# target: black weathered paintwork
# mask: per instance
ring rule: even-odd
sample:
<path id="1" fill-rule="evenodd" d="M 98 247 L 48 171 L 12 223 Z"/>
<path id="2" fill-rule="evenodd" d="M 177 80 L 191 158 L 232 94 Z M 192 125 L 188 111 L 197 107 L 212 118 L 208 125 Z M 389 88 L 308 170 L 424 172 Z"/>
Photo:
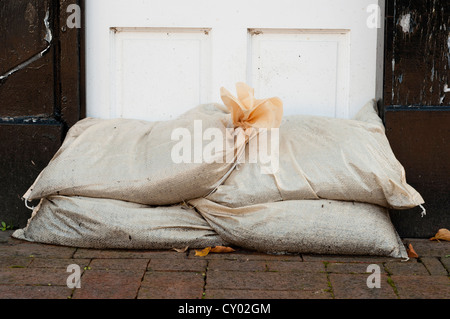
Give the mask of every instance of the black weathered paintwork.
<path id="1" fill-rule="evenodd" d="M 21 197 L 32 183 L 39 173 L 48 163 L 60 146 L 66 131 L 84 116 L 84 72 L 83 68 L 84 60 L 82 55 L 83 29 L 64 28 L 68 14 L 65 10 L 70 3 L 78 4 L 83 8 L 83 2 L 75 0 L 1 0 L 0 5 L 0 181 L 0 220 L 18 227 L 24 227 L 32 212 L 26 208 Z"/>
<path id="2" fill-rule="evenodd" d="M 391 217 L 400 235 L 404 237 L 431 237 L 441 228 L 450 228 L 450 92 L 445 92 L 445 86 L 449 85 L 450 57 L 450 2 L 446 0 L 387 0 L 385 50 L 385 78 L 383 115 L 386 127 L 386 133 L 396 156 L 405 168 L 407 181 L 419 191 L 426 201 L 427 215 L 422 219 L 419 208 L 406 211 L 391 211 Z M 409 13 L 410 19 L 405 20 Z"/>

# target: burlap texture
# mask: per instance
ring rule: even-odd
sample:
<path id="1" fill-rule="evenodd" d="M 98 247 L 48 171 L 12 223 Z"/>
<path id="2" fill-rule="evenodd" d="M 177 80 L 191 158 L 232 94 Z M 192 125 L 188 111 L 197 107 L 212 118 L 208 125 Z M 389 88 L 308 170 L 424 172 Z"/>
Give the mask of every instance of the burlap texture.
<path id="1" fill-rule="evenodd" d="M 54 195 L 80 196 L 115 199 L 150 205 L 170 205 L 206 195 L 217 186 L 221 179 L 232 167 L 233 163 L 226 160 L 228 149 L 239 152 L 244 151 L 245 139 L 239 144 L 239 138 L 235 144 L 234 138 L 227 133 L 227 128 L 233 128 L 229 113 L 218 105 L 211 104 L 199 106 L 176 119 L 168 121 L 155 122 L 127 119 L 96 119 L 88 118 L 80 121 L 70 130 L 62 146 L 23 197 L 32 200 Z M 179 141 L 170 139 L 173 131 L 178 128 L 188 129 L 193 140 L 195 120 L 201 120 L 202 132 L 210 128 L 218 129 L 222 132 L 224 151 L 214 155 L 220 160 L 210 159 L 212 163 L 195 162 L 193 150 L 190 163 L 175 163 L 172 158 L 172 150 Z M 211 141 L 200 140 L 202 148 Z"/>
<path id="2" fill-rule="evenodd" d="M 35 242 L 76 247 L 104 249 L 160 249 L 183 248 L 187 246 L 191 248 L 200 248 L 226 244 L 197 212 L 185 205 L 180 205 L 156 207 L 116 200 L 96 198 L 57 196 L 51 196 L 41 200 L 40 204 L 36 207 L 26 227 L 18 230 L 13 233 L 14 238 Z"/>
<path id="3" fill-rule="evenodd" d="M 323 200 L 295 200 L 253 205 L 236 208 L 227 207 L 202 198 L 188 202 L 195 207 L 222 239 L 232 244 L 249 249 L 272 253 L 278 253 L 282 252 L 297 253 L 361 255 L 372 255 L 389 256 L 397 258 L 407 258 L 407 253 L 392 224 L 386 209 L 373 204 Z"/>
<path id="4" fill-rule="evenodd" d="M 285 116 L 280 127 L 279 136 L 279 170 L 272 174 L 261 174 L 261 164 L 247 161 L 240 164 L 217 190 L 206 198 L 230 207 L 238 207 L 254 204 L 286 200 L 327 199 L 370 203 L 389 208 L 402 209 L 412 208 L 424 203 L 420 194 L 406 182 L 405 170 L 393 153 L 384 131 L 384 127 L 376 112 L 373 100 L 362 108 L 356 117 L 352 120 L 303 115 Z M 250 148 L 246 147 L 246 159 Z"/>

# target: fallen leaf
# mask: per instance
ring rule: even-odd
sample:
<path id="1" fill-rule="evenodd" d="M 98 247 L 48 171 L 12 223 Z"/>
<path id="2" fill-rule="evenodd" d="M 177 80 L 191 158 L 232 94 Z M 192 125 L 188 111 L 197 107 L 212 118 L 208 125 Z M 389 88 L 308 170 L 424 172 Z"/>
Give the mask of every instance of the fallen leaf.
<path id="1" fill-rule="evenodd" d="M 408 257 L 411 258 L 416 258 L 420 257 L 418 255 L 413 248 L 412 244 L 409 244 L 407 249 Z"/>
<path id="2" fill-rule="evenodd" d="M 430 238 L 430 240 L 437 240 L 437 241 L 441 240 L 450 241 L 450 231 L 447 229 L 440 229 L 436 234 L 434 237 Z"/>
<path id="3" fill-rule="evenodd" d="M 203 257 L 208 255 L 211 249 L 211 247 L 206 247 L 206 248 L 200 251 L 196 250 L 195 251 L 195 256 L 198 256 Z"/>
<path id="4" fill-rule="evenodd" d="M 234 249 L 230 247 L 220 246 L 214 246 L 216 247 L 212 248 L 210 252 L 215 253 L 228 253 L 236 251 Z"/>
<path id="5" fill-rule="evenodd" d="M 186 252 L 189 246 L 187 246 L 183 248 L 171 248 L 177 252 L 181 253 Z"/>

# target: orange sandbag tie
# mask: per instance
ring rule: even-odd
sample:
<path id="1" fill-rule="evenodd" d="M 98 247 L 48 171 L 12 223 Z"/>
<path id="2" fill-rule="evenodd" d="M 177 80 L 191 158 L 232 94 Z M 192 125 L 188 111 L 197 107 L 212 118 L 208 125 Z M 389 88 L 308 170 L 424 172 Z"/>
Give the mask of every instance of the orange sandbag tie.
<path id="1" fill-rule="evenodd" d="M 236 83 L 237 98 L 231 94 L 228 90 L 222 87 L 220 91 L 222 100 L 231 113 L 233 122 L 236 127 L 240 127 L 245 130 L 252 127 L 255 128 L 264 128 L 268 129 L 273 128 L 277 128 L 280 126 L 283 114 L 283 102 L 277 97 L 262 99 L 256 99 L 254 96 L 254 89 L 241 82 Z"/>
<path id="2" fill-rule="evenodd" d="M 262 99 L 256 99 L 254 95 L 254 89 L 242 82 L 238 82 L 236 85 L 237 97 L 233 96 L 228 90 L 223 87 L 220 89 L 221 99 L 230 112 L 233 123 L 236 129 L 235 134 L 237 136 L 244 134 L 245 144 L 258 135 L 258 129 L 266 129 L 279 128 L 281 124 L 283 113 L 283 102 L 277 97 Z M 242 149 L 241 153 L 237 155 L 234 165 L 230 169 L 221 179 L 216 186 L 207 196 L 215 192 L 219 186 L 223 183 L 240 162 L 242 156 L 245 154 L 244 149 Z"/>

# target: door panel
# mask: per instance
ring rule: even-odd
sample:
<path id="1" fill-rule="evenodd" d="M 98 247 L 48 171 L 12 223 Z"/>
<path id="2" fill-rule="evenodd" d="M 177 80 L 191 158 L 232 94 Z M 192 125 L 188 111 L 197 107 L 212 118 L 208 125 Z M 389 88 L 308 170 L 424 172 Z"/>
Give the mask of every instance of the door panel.
<path id="1" fill-rule="evenodd" d="M 111 117 L 138 118 L 148 120 L 169 120 L 173 114 L 179 114 L 185 111 L 185 105 L 196 105 L 209 100 L 211 67 L 210 66 L 210 37 L 208 29 L 193 29 L 181 28 L 177 29 L 161 28 L 117 28 L 112 30 L 111 38 L 112 62 L 112 70 L 113 92 L 111 110 Z"/>
<path id="2" fill-rule="evenodd" d="M 123 117 L 151 120 L 170 119 L 201 103 L 221 102 L 219 92 L 222 85 L 233 91 L 236 82 L 243 81 L 254 87 L 258 97 L 280 96 L 284 100 L 285 114 L 308 114 L 347 118 L 354 116 L 368 100 L 381 97 L 377 91 L 377 82 L 383 79 L 376 73 L 382 57 L 379 53 L 382 31 L 368 26 L 370 14 L 367 10 L 377 1 L 369 0 L 322 0 L 318 1 L 296 0 L 271 1 L 267 0 L 231 1 L 194 0 L 188 2 L 180 0 L 163 1 L 159 0 L 97 0 L 86 2 L 87 62 L 87 115 L 100 118 Z M 382 13 L 384 8 L 383 1 L 378 1 Z"/>
<path id="3" fill-rule="evenodd" d="M 348 104 L 349 88 L 348 82 L 349 62 L 349 43 L 348 30 L 297 30 L 267 29 L 257 30 L 253 29 L 249 31 L 251 48 L 249 50 L 250 55 L 249 64 L 251 69 L 248 73 L 248 82 L 252 84 L 256 91 L 261 92 L 268 96 L 279 96 L 285 104 L 284 110 L 286 114 L 311 114 L 346 118 L 349 114 Z"/>

